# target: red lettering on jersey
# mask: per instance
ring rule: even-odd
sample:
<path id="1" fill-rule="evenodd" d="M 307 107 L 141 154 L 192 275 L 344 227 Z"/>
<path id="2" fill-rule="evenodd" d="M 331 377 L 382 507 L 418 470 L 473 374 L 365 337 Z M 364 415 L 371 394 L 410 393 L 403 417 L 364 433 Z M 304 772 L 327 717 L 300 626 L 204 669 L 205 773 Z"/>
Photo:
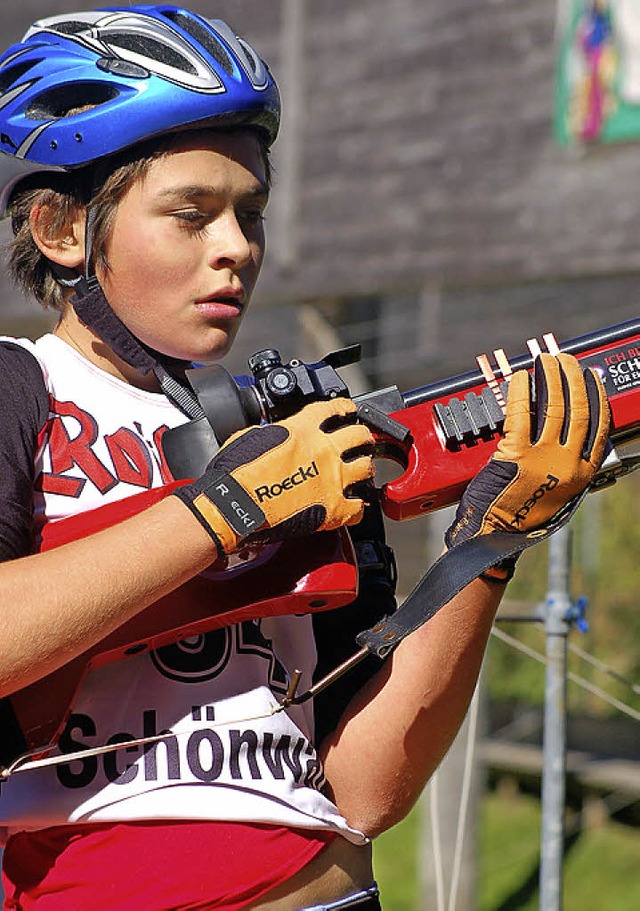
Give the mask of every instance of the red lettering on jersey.
<path id="1" fill-rule="evenodd" d="M 86 482 L 84 478 L 78 478 L 70 476 L 63 477 L 63 473 L 76 465 L 101 493 L 107 493 L 118 481 L 96 456 L 91 447 L 97 439 L 98 431 L 96 423 L 92 416 L 71 402 L 59 402 L 51 397 L 50 408 L 53 415 L 48 422 L 48 432 L 51 463 L 51 472 L 43 473 L 40 487 L 46 493 L 52 493 L 74 497 L 79 496 Z M 72 417 L 79 423 L 80 431 L 72 440 L 61 417 Z"/>
<path id="2" fill-rule="evenodd" d="M 108 435 L 104 438 L 114 466 L 119 481 L 147 489 L 151 488 L 153 468 L 148 450 L 140 438 L 132 431 L 126 428 L 119 428 L 115 433 Z"/>

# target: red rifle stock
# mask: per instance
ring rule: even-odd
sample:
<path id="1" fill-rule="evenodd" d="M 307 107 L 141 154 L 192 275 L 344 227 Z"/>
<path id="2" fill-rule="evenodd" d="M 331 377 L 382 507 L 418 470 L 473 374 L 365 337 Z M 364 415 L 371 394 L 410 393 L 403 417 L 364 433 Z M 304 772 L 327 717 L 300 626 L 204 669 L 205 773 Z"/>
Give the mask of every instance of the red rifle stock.
<path id="1" fill-rule="evenodd" d="M 486 463 L 496 448 L 502 426 L 502 412 L 481 371 L 477 370 L 400 394 L 395 387 L 356 397 L 357 404 L 369 403 L 379 408 L 411 432 L 404 443 L 383 434 L 379 437 L 380 453 L 404 466 L 403 475 L 385 485 L 382 491 L 382 505 L 386 515 L 396 521 L 412 518 L 456 503 L 469 482 Z M 634 320 L 560 343 L 559 350 L 575 355 L 582 365 L 596 368 L 604 381 L 612 412 L 611 441 L 618 455 L 608 458 L 595 486 L 601 486 L 632 469 L 638 464 L 640 433 L 640 320 Z M 512 370 L 533 368 L 533 355 L 524 355 L 509 362 Z M 499 381 L 503 373 L 499 367 L 494 371 Z"/>

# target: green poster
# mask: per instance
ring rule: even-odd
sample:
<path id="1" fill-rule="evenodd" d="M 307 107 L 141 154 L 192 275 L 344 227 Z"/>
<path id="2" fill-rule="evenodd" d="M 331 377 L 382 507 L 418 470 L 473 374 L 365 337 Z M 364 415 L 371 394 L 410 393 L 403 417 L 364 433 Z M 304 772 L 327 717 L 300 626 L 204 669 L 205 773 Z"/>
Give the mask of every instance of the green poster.
<path id="1" fill-rule="evenodd" d="M 570 0 L 560 34 L 556 81 L 555 134 L 560 144 L 603 143 L 637 139 L 640 135 L 640 0 Z"/>

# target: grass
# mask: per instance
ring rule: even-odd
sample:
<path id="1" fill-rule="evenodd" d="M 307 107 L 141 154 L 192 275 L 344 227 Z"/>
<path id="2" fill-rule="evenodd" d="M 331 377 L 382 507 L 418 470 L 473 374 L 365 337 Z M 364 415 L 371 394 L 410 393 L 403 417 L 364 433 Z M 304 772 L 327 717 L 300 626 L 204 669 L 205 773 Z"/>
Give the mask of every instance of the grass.
<path id="1" fill-rule="evenodd" d="M 535 797 L 489 793 L 481 803 L 478 840 L 478 899 L 476 911 L 539 911 L 538 877 L 540 820 L 539 802 Z M 567 911 L 637 911 L 640 907 L 640 833 L 635 829 L 611 822 L 581 831 L 567 822 L 567 839 L 562 871 L 564 906 Z M 418 904 L 418 854 L 421 808 L 417 807 L 404 822 L 378 839 L 374 849 L 376 875 L 381 888 L 383 908 L 389 911 L 436 911 L 436 902 Z"/>

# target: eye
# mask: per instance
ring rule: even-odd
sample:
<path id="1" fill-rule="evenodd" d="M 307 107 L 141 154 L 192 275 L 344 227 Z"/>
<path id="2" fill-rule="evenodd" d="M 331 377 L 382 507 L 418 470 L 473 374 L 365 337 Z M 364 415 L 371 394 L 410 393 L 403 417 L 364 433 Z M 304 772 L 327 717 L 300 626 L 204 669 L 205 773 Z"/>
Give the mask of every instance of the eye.
<path id="1" fill-rule="evenodd" d="M 172 213 L 173 218 L 177 220 L 180 227 L 184 230 L 196 232 L 203 231 L 209 220 L 209 216 L 198 209 L 187 209 Z"/>
<path id="2" fill-rule="evenodd" d="M 265 219 L 264 209 L 260 207 L 255 207 L 257 208 L 245 209 L 238 212 L 237 217 L 240 224 L 248 228 L 253 228 L 262 224 Z"/>

